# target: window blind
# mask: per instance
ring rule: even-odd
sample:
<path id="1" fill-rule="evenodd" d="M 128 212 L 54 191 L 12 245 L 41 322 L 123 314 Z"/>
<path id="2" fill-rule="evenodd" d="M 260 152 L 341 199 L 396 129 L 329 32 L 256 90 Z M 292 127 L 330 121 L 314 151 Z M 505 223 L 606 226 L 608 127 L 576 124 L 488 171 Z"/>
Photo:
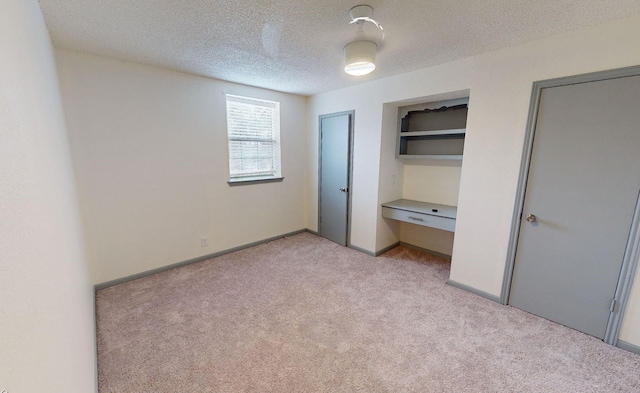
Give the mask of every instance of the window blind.
<path id="1" fill-rule="evenodd" d="M 229 148 L 229 170 L 231 179 L 263 177 L 276 177 L 280 175 L 279 117 L 279 103 L 275 102 L 244 97 L 228 95 L 226 96 L 227 106 L 228 140 Z"/>

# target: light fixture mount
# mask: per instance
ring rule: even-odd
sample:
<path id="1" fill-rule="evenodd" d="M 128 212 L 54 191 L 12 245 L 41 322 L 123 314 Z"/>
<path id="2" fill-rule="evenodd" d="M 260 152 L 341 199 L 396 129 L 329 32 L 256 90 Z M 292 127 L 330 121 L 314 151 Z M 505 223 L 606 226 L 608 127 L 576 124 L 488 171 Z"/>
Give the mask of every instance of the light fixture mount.
<path id="1" fill-rule="evenodd" d="M 383 32 L 383 40 L 384 38 L 384 30 L 381 24 L 372 18 L 373 12 L 373 8 L 368 5 L 357 5 L 352 8 L 349 12 L 350 20 L 351 18 L 350 24 L 359 23 L 357 24 L 362 24 L 365 22 L 369 22 L 375 25 L 379 29 Z"/>

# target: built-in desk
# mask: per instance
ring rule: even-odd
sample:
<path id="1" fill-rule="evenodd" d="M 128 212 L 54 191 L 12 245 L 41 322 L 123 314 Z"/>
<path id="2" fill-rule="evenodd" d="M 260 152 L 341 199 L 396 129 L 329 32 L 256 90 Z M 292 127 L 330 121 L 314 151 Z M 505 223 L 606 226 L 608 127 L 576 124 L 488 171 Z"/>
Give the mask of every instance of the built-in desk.
<path id="1" fill-rule="evenodd" d="M 403 199 L 398 200 L 382 204 L 382 216 L 386 218 L 397 220 L 453 232 L 455 231 L 455 223 L 457 211 L 457 207 Z"/>

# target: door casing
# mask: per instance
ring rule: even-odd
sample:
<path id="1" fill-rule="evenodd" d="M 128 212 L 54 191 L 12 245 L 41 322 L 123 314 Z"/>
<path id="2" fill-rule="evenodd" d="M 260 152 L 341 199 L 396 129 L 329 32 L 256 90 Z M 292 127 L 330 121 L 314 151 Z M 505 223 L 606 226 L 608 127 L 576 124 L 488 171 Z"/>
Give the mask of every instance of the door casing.
<path id="1" fill-rule="evenodd" d="M 348 182 L 347 205 L 347 230 L 346 239 L 347 247 L 351 248 L 351 226 L 352 204 L 353 178 L 352 174 L 353 168 L 353 146 L 355 119 L 355 110 L 320 115 L 318 119 L 318 203 L 318 217 L 317 215 L 318 230 L 320 229 L 321 215 L 322 214 L 321 207 L 322 157 L 322 120 L 328 118 L 346 115 L 349 115 L 349 135 L 348 139 L 349 143 L 348 152 L 348 168 L 347 172 Z"/>
<path id="2" fill-rule="evenodd" d="M 517 249 L 521 219 L 523 212 L 525 194 L 531 161 L 536 124 L 539 109 L 542 90 L 548 88 L 620 78 L 640 75 L 640 66 L 633 66 L 624 68 L 534 82 L 532 92 L 517 189 L 512 218 L 510 235 L 501 294 L 500 303 L 504 305 L 508 305 Z M 613 345 L 618 345 L 618 340 L 623 318 L 640 257 L 640 198 L 637 203 L 617 286 L 615 293 L 617 304 L 609 319 L 603 342 Z"/>

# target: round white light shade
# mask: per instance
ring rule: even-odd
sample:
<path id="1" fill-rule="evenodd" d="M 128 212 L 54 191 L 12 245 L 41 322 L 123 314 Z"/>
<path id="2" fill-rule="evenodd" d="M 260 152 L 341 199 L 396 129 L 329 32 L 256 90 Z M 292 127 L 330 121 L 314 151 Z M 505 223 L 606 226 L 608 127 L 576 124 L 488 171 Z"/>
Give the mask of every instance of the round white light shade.
<path id="1" fill-rule="evenodd" d="M 377 45 L 374 41 L 361 40 L 359 41 L 354 41 L 348 44 L 344 47 L 345 65 L 344 71 L 351 75 L 358 76 L 365 75 L 375 70 L 375 58 L 377 49 Z"/>

